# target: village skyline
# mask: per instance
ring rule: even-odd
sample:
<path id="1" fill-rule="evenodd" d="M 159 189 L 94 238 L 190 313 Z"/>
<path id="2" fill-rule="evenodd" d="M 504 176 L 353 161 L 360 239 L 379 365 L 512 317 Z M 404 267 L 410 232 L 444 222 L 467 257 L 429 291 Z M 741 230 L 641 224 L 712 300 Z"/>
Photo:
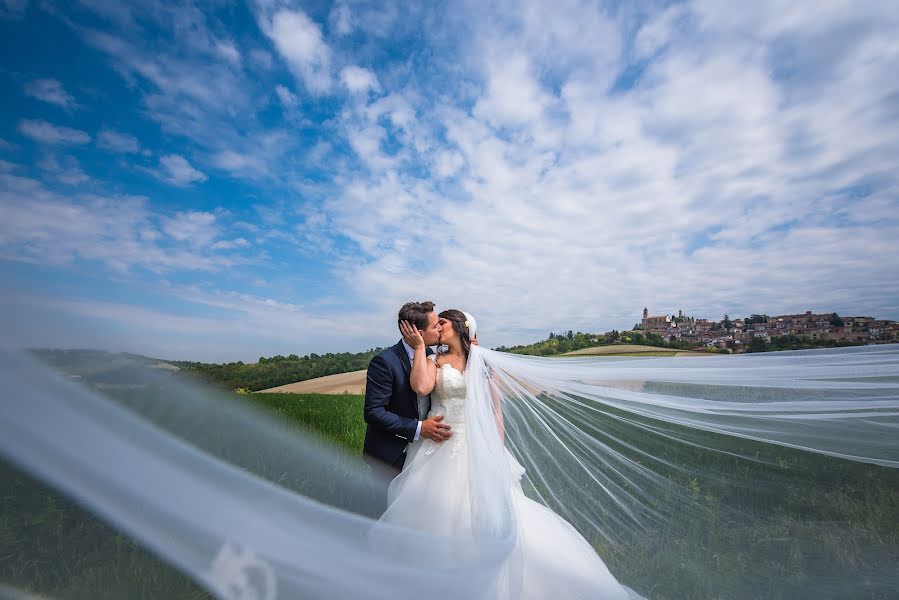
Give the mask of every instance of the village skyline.
<path id="1" fill-rule="evenodd" d="M 648 308 L 644 307 L 641 321 L 635 325 L 634 331 L 662 336 L 667 341 L 694 342 L 698 345 L 737 349 L 748 347 L 755 339 L 769 344 L 774 337 L 795 336 L 819 342 L 848 343 L 882 343 L 899 341 L 899 322 L 867 316 L 842 316 L 835 312 L 816 313 L 808 310 L 803 313 L 778 315 L 754 314 L 748 317 L 731 319 L 727 313 L 720 321 L 686 315 L 680 309 L 677 315 L 650 315 Z"/>

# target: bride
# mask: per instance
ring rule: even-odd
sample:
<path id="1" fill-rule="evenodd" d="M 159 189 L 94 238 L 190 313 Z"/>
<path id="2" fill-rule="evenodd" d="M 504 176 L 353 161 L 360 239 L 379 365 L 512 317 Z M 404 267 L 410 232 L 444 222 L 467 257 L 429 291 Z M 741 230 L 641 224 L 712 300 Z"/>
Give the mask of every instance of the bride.
<path id="1" fill-rule="evenodd" d="M 519 598 L 629 598 L 632 591 L 618 583 L 591 545 L 567 522 L 551 510 L 524 495 L 520 480 L 525 471 L 505 447 L 500 392 L 475 342 L 478 327 L 472 315 L 455 309 L 439 313 L 441 353 L 426 356 L 426 345 L 420 330 L 407 322 L 400 324 L 404 339 L 415 351 L 411 374 L 412 389 L 421 396 L 431 395 L 431 409 L 427 417 L 443 417 L 443 423 L 451 427 L 452 436 L 442 443 L 427 438 L 411 445 L 402 471 L 389 486 L 388 507 L 380 522 L 445 537 L 472 541 L 508 535 L 511 542 L 503 581 L 497 585 L 496 594 Z"/>

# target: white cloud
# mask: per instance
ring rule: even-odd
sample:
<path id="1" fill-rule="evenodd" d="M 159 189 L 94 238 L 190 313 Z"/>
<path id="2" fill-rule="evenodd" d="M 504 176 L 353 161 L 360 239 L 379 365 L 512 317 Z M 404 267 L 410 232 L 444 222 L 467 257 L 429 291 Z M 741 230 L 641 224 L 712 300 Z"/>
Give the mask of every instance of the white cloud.
<path id="1" fill-rule="evenodd" d="M 246 248 L 250 246 L 250 243 L 244 238 L 241 237 L 230 240 L 221 240 L 215 243 L 210 247 L 214 250 L 225 250 L 239 248 Z"/>
<path id="2" fill-rule="evenodd" d="M 498 126 L 509 125 L 518 125 L 536 121 L 551 101 L 550 96 L 543 91 L 534 78 L 528 57 L 520 55 L 496 57 L 488 63 L 488 85 L 486 94 L 479 99 L 474 110 L 476 115 Z"/>
<path id="3" fill-rule="evenodd" d="M 212 245 L 213 241 L 220 234 L 216 221 L 216 217 L 213 213 L 196 211 L 178 212 L 174 216 L 162 219 L 162 228 L 165 233 L 176 241 L 200 247 L 207 247 Z"/>
<path id="4" fill-rule="evenodd" d="M 456 174 L 464 164 L 464 159 L 459 153 L 451 151 L 441 151 L 436 155 L 434 167 L 437 175 L 442 178 L 449 178 Z"/>
<path id="5" fill-rule="evenodd" d="M 280 9 L 270 15 L 260 14 L 260 26 L 270 39 L 297 79 L 302 82 L 308 91 L 315 95 L 320 95 L 330 90 L 332 81 L 331 72 L 331 50 L 323 39 L 320 26 L 300 10 Z"/>
<path id="6" fill-rule="evenodd" d="M 101 347 L 116 351 L 133 352 L 172 360 L 243 361 L 253 362 L 261 356 L 297 353 L 346 351 L 347 346 L 363 349 L 371 330 L 366 318 L 344 311 L 322 314 L 320 308 L 257 295 L 216 290 L 161 285 L 154 288 L 154 293 L 167 295 L 179 309 L 165 309 L 143 305 L 137 297 L 131 302 L 115 302 L 69 298 L 48 298 L 31 294 L 6 294 L 0 297 L 0 325 L 6 334 L 24 347 Z M 341 331 L 345 337 L 335 338 L 334 331 Z M 201 316 L 203 309 L 213 314 Z"/>
<path id="7" fill-rule="evenodd" d="M 140 14 L 136 21 L 160 21 L 152 36 L 145 35 L 145 31 L 116 28 L 100 30 L 79 26 L 74 27 L 87 43 L 107 56 L 110 64 L 131 87 L 135 87 L 141 96 L 143 113 L 159 124 L 165 133 L 188 138 L 200 147 L 216 151 L 240 145 L 247 129 L 259 127 L 253 118 L 258 108 L 256 92 L 262 87 L 254 75 L 239 68 L 227 59 L 229 43 L 218 40 L 211 33 L 202 13 L 195 8 L 185 7 L 161 13 L 172 17 L 172 23 L 155 12 Z M 140 12 L 146 5 L 138 3 L 127 9 Z M 242 115 L 240 128 L 235 127 L 235 115 Z M 153 43 L 156 38 L 165 41 Z"/>
<path id="8" fill-rule="evenodd" d="M 261 157 L 254 154 L 247 154 L 241 153 L 231 150 L 225 150 L 215 155 L 212 160 L 213 165 L 230 173 L 236 175 L 243 175 L 247 176 L 260 175 L 267 173 L 269 167 Z"/>
<path id="9" fill-rule="evenodd" d="M 332 31 L 337 35 L 342 36 L 349 35 L 354 30 L 354 21 L 352 11 L 346 2 L 340 1 L 333 5 L 329 14 L 329 23 Z"/>
<path id="10" fill-rule="evenodd" d="M 55 156 L 47 156 L 37 164 L 40 168 L 55 179 L 67 185 L 74 186 L 83 184 L 89 182 L 90 178 L 80 167 L 77 161 L 74 157 L 65 157 L 62 165 Z"/>
<path id="11" fill-rule="evenodd" d="M 91 138 L 86 132 L 79 130 L 62 126 L 58 126 L 42 120 L 38 120 L 20 119 L 18 130 L 24 135 L 40 143 L 55 145 L 82 145 L 90 142 Z"/>
<path id="12" fill-rule="evenodd" d="M 95 261 L 118 273 L 125 273 L 137 268 L 157 273 L 198 270 L 213 270 L 243 263 L 244 259 L 219 252 L 207 254 L 208 247 L 221 228 L 204 213 L 181 213 L 170 216 L 153 212 L 146 197 L 85 194 L 63 195 L 50 190 L 39 181 L 10 174 L 0 174 L 0 209 L 5 217 L 0 222 L 0 255 L 3 259 L 48 265 L 67 266 L 78 260 Z"/>
<path id="13" fill-rule="evenodd" d="M 355 94 L 364 93 L 370 91 L 376 92 L 380 90 L 380 85 L 374 73 L 367 69 L 359 66 L 351 65 L 342 69 L 340 75 L 341 81 L 351 94 Z"/>
<path id="14" fill-rule="evenodd" d="M 298 105 L 299 101 L 296 95 L 292 93 L 289 89 L 280 84 L 276 86 L 276 93 L 281 104 L 285 109 L 292 110 Z"/>
<path id="15" fill-rule="evenodd" d="M 239 66 L 241 62 L 241 56 L 239 51 L 232 41 L 219 41 L 215 43 L 215 49 L 217 53 L 229 63 L 234 66 Z"/>
<path id="16" fill-rule="evenodd" d="M 661 311 L 683 309 L 713 318 L 724 312 L 830 310 L 878 313 L 877 307 L 895 307 L 899 269 L 893 238 L 899 234 L 896 199 L 895 157 L 899 149 L 889 104 L 899 93 L 899 85 L 888 74 L 899 66 L 899 53 L 887 38 L 899 28 L 869 16 L 843 44 L 827 79 L 812 79 L 816 93 L 803 97 L 801 80 L 777 77 L 773 42 L 753 36 L 752 30 L 788 32 L 783 11 L 765 9 L 750 25 L 696 29 L 714 21 L 687 4 L 648 23 L 639 36 L 634 58 L 655 57 L 620 90 L 611 86 L 625 66 L 621 43 L 627 27 L 578 4 L 562 2 L 553 15 L 529 3 L 518 21 L 499 8 L 484 17 L 460 46 L 470 48 L 458 61 L 484 74 L 481 86 L 460 97 L 403 91 L 415 104 L 405 128 L 384 120 L 377 101 L 344 114 L 346 137 L 369 171 L 346 172 L 334 201 L 323 204 L 325 223 L 356 244 L 362 258 L 338 263 L 337 273 L 363 297 L 386 299 L 371 308 L 386 319 L 401 299 L 424 295 L 482 314 L 492 343 L 522 341 L 522 335 L 543 336 L 549 328 L 611 329 L 631 326 L 647 302 Z M 884 192 L 865 200 L 845 196 L 847 187 L 874 180 Z M 840 20 L 830 14 L 793 32 L 820 29 L 821 41 Z M 401 140 L 399 150 L 387 154 L 383 145 L 388 136 Z M 415 171 L 420 164 L 432 165 L 429 178 Z M 865 214 L 877 227 L 851 223 Z M 453 188 L 442 187 L 445 177 L 453 177 Z M 417 224 L 400 232 L 399 223 Z"/>
<path id="17" fill-rule="evenodd" d="M 669 7 L 642 25 L 633 41 L 635 59 L 647 59 L 669 43 L 677 34 L 678 21 L 684 19 L 689 13 L 684 5 L 675 4 Z"/>
<path id="18" fill-rule="evenodd" d="M 74 98 L 66 92 L 63 86 L 58 80 L 52 79 L 39 79 L 25 83 L 24 90 L 27 95 L 45 102 L 59 106 L 67 110 L 74 109 L 77 105 Z"/>
<path id="19" fill-rule="evenodd" d="M 194 168 L 184 157 L 174 154 L 170 154 L 161 157 L 159 161 L 160 169 L 157 173 L 162 180 L 177 186 L 187 186 L 193 183 L 206 181 L 207 177 L 204 173 Z"/>
<path id="20" fill-rule="evenodd" d="M 96 142 L 98 147 L 102 149 L 117 153 L 131 154 L 140 152 L 140 144 L 136 136 L 107 129 L 103 129 L 98 133 Z"/>

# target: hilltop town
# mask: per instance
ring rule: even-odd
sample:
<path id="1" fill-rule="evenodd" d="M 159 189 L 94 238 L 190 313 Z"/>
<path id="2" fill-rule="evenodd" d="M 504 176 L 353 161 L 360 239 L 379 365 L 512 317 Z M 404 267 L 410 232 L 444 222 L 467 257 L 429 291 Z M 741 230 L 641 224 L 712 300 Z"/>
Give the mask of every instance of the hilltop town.
<path id="1" fill-rule="evenodd" d="M 641 334 L 645 337 L 658 336 L 667 342 L 677 342 L 680 347 L 714 347 L 739 352 L 765 350 L 771 345 L 786 346 L 785 341 L 799 340 L 822 346 L 899 342 L 899 322 L 864 316 L 841 316 L 836 313 L 814 313 L 808 310 L 804 313 L 773 316 L 755 314 L 749 317 L 730 319 L 727 315 L 720 321 L 685 316 L 681 310 L 675 315 L 650 315 L 648 309 L 644 307 L 642 321 L 634 326 L 634 332 L 614 332 L 625 338 L 629 334 Z"/>

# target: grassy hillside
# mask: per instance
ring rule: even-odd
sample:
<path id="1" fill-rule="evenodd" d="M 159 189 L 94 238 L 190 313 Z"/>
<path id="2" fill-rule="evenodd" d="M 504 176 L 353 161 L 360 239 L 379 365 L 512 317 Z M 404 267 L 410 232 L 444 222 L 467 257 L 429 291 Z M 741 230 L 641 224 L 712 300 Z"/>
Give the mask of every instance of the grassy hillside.
<path id="1" fill-rule="evenodd" d="M 607 345 L 590 347 L 569 352 L 562 354 L 562 356 L 609 356 L 622 355 L 673 356 L 685 352 L 681 350 L 629 344 L 613 344 Z"/>

